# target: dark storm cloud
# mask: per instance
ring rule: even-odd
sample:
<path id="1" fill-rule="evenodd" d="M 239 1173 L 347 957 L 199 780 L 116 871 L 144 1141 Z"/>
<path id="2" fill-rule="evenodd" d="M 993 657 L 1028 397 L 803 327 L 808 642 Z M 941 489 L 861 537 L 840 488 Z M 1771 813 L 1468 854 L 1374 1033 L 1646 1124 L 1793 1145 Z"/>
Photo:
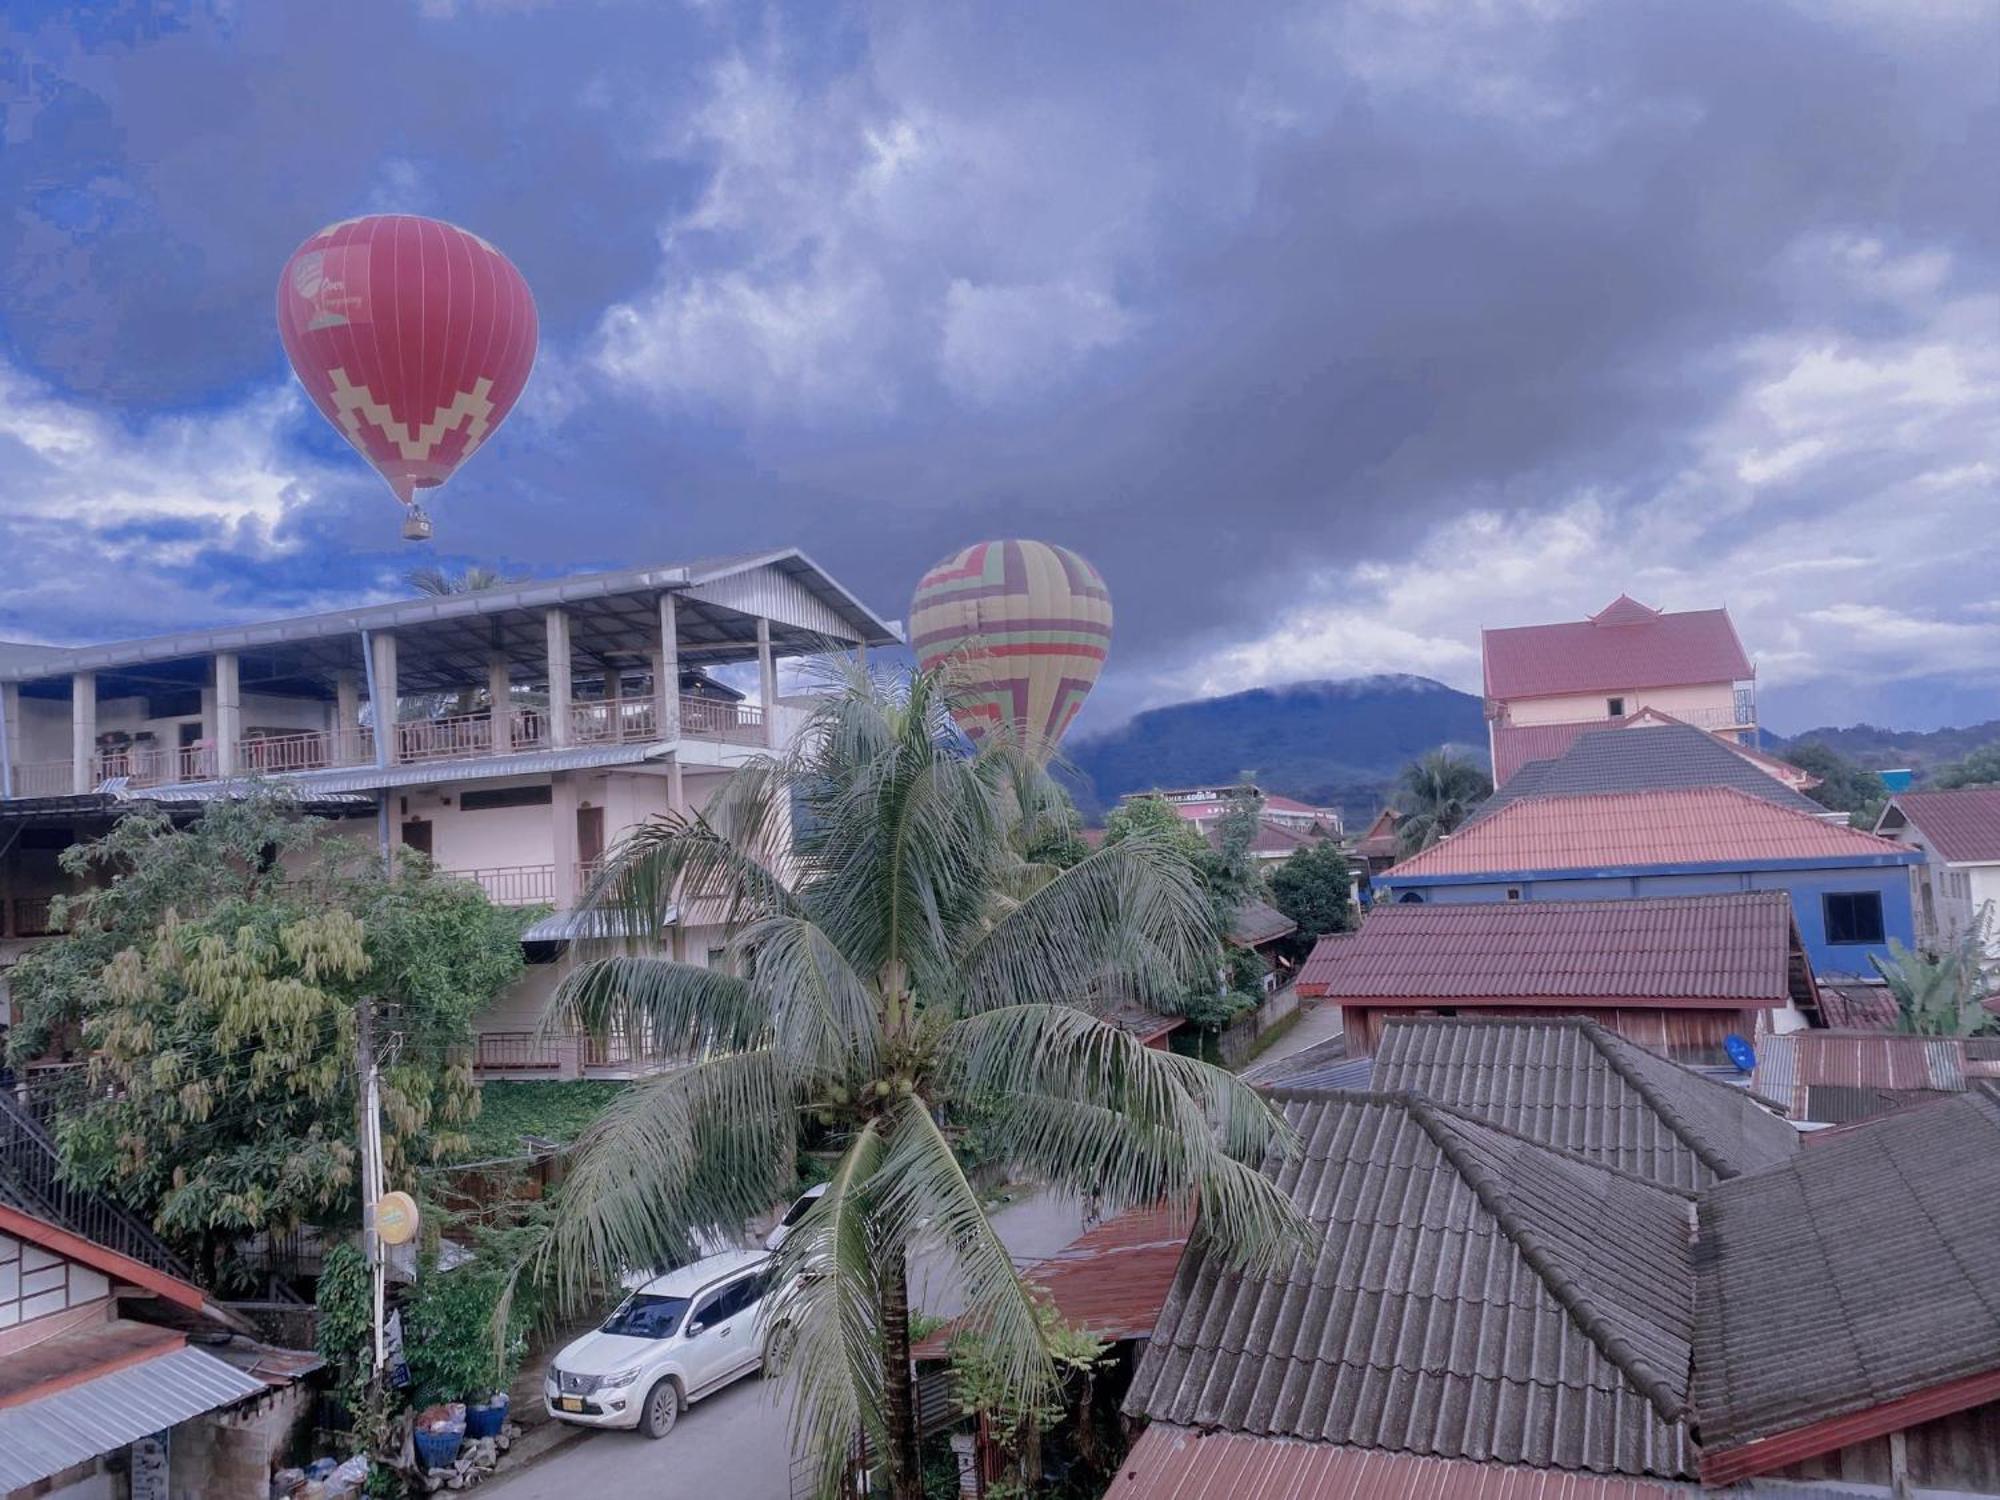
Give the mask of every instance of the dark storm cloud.
<path id="1" fill-rule="evenodd" d="M 1746 1 L 1379 3 L 1260 10 L 1146 5 L 693 12 L 649 6 L 245 8 L 152 33 L 78 40 L 53 16 L 28 33 L 30 97 L 8 110 L 0 189 L 26 207 L 0 250 L 6 356 L 59 399 L 134 411 L 230 402 L 280 371 L 267 314 L 273 267 L 318 222 L 369 207 L 403 206 L 453 217 L 502 243 L 537 288 L 547 340 L 537 394 L 440 504 L 445 549 L 534 571 L 797 543 L 893 616 L 922 566 L 976 536 L 1028 532 L 1079 546 L 1106 567 L 1119 601 L 1120 643 L 1103 697 L 1130 705 L 1181 663 L 1269 629 L 1281 605 L 1342 590 L 1352 565 L 1405 558 L 1442 524 L 1479 508 L 1531 518 L 1593 494 L 1611 513 L 1670 495 L 1732 535 L 1886 493 L 1930 461 L 1886 442 L 1830 478 L 1816 471 L 1730 501 L 1690 480 L 1747 397 L 1743 351 L 1781 340 L 1940 341 L 1940 310 L 1997 292 L 2000 19 L 1991 11 Z M 393 576 L 379 503 L 343 473 L 347 450 L 291 411 L 282 444 L 304 473 L 236 570 L 238 529 L 180 549 L 176 583 L 230 610 Z M 1911 297 L 1860 296 L 1830 245 L 1854 239 L 1949 266 Z M 1806 678 L 1842 618 L 1788 641 Z M 1699 527 L 1672 561 L 1698 577 Z"/>

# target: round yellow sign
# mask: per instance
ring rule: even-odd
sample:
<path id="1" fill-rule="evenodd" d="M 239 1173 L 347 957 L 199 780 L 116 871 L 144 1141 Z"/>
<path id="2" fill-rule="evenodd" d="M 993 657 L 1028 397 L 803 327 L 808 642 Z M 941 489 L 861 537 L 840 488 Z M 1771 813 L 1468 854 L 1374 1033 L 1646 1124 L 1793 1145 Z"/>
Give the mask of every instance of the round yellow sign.
<path id="1" fill-rule="evenodd" d="M 375 1215 L 376 1231 L 382 1242 L 389 1245 L 402 1245 L 413 1239 L 417 1233 L 419 1225 L 419 1213 L 417 1204 L 409 1194 L 399 1191 L 392 1191 L 383 1195 L 377 1202 Z"/>

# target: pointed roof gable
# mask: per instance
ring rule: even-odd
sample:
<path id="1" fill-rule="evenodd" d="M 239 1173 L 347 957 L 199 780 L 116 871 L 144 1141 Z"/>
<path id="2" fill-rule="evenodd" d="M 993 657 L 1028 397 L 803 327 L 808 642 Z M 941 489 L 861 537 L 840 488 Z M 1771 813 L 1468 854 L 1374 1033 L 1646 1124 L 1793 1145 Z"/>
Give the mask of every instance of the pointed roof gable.
<path id="1" fill-rule="evenodd" d="M 1829 811 L 1707 731 L 1663 718 L 1655 723 L 1586 727 L 1558 757 L 1527 763 L 1475 811 L 1474 819 L 1486 817 L 1524 796 L 1572 795 L 1702 786 L 1730 786 L 1766 801 L 1816 817 L 1827 816 Z"/>
<path id="2" fill-rule="evenodd" d="M 1877 823 L 1878 831 L 1893 830 L 1905 824 L 1914 825 L 1942 861 L 1949 863 L 1980 864 L 2000 862 L 2000 786 L 1977 786 L 1962 788 L 1898 794 L 1889 801 Z"/>
<path id="3" fill-rule="evenodd" d="M 1502 701 L 1543 696 L 1729 683 L 1754 677 L 1754 671 L 1725 608 L 1663 614 L 1622 596 L 1596 616 L 1582 621 L 1483 630 L 1482 641 L 1486 698 Z"/>
<path id="4" fill-rule="evenodd" d="M 1693 1474 L 1694 1452 L 1684 1418 L 1694 1314 L 1690 1200 L 1680 1193 L 1555 1151 L 1409 1094 L 1276 1093 L 1271 1098 L 1303 1142 L 1299 1155 L 1265 1169 L 1307 1218 L 1313 1239 L 1290 1263 L 1265 1276 L 1234 1273 L 1211 1249 L 1190 1248 L 1127 1397 L 1127 1412 L 1156 1421 L 1399 1451 L 1598 1472 L 1681 1477 Z"/>

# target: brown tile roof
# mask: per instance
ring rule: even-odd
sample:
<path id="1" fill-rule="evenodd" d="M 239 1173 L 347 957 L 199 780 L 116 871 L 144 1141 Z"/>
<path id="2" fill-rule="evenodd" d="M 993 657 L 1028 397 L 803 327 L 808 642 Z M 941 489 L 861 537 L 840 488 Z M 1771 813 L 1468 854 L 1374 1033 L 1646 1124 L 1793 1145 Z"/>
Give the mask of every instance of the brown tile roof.
<path id="1" fill-rule="evenodd" d="M 1238 907 L 1234 915 L 1230 936 L 1233 941 L 1244 946 L 1256 946 L 1284 937 L 1297 930 L 1297 923 L 1267 903 L 1250 900 Z"/>
<path id="2" fill-rule="evenodd" d="M 1309 1220 L 1314 1241 L 1271 1275 L 1240 1275 L 1197 1246 L 1184 1260 L 1127 1398 L 1127 1412 L 1155 1421 L 1414 1453 L 1608 1473 L 1687 1478 L 1694 1454 L 1684 1420 L 1695 1288 L 1687 1260 L 1692 1217 L 1687 1196 L 1544 1147 L 1411 1095 L 1277 1093 L 1272 1099 L 1303 1142 L 1297 1158 L 1265 1168 Z"/>
<path id="3" fill-rule="evenodd" d="M 1513 803 L 1392 868 L 1380 878 L 1547 872 L 1691 864 L 1756 865 L 1778 858 L 1904 864 L 1917 862 L 1919 855 L 1890 841 L 1723 786 L 1525 799 Z"/>
<path id="4" fill-rule="evenodd" d="M 1112 1341 L 1150 1336 L 1166 1299 L 1192 1227 L 1192 1214 L 1176 1204 L 1128 1211 L 1085 1232 L 1058 1253 L 1021 1270 L 1023 1280 L 1047 1294 L 1066 1321 Z M 942 1359 L 948 1356 L 952 1338 L 961 1330 L 963 1320 L 953 1320 L 913 1347 L 913 1359 Z"/>
<path id="5" fill-rule="evenodd" d="M 1266 856 L 1284 855 L 1327 842 L 1333 836 L 1300 829 L 1271 818 L 1260 819 L 1258 830 L 1250 842 L 1250 853 Z M 1203 835 L 1210 847 L 1219 851 L 1222 843 L 1222 831 L 1219 824 L 1212 822 L 1206 825 Z"/>
<path id="6" fill-rule="evenodd" d="M 1787 894 L 1775 891 L 1639 900 L 1380 905 L 1370 910 L 1353 935 L 1319 942 L 1300 973 L 1301 996 L 1327 996 L 1339 1003 L 1405 1001 L 1468 1004 L 1549 1000 L 1606 1005 L 1784 1006 L 1791 994 L 1790 963 L 1795 940 Z"/>
<path id="7" fill-rule="evenodd" d="M 1371 1079 L 1377 1091 L 1419 1091 L 1438 1102 L 1549 1144 L 1671 1187 L 1692 1189 L 1790 1159 L 1799 1149 L 1798 1132 L 1742 1089 L 1695 1072 L 1616 1035 L 1588 1019 L 1421 1018 L 1392 1020 L 1383 1030 Z"/>
<path id="8" fill-rule="evenodd" d="M 1882 983 L 1822 979 L 1819 984 L 1819 1000 L 1822 1019 L 1830 1029 L 1845 1031 L 1894 1031 L 1899 1023 L 1899 1009 L 1893 993 Z"/>
<path id="9" fill-rule="evenodd" d="M 1901 1398 L 2000 1372 L 2000 1126 L 2000 1104 L 1980 1090 L 1842 1131 L 1783 1166 L 1716 1185 L 1700 1203 L 1694 1393 L 1704 1442 L 1703 1474 L 1716 1482 L 1789 1464 L 1872 1435 L 1858 1415 Z"/>
<path id="10" fill-rule="evenodd" d="M 1970 787 L 1958 789 L 1902 793 L 1891 799 L 1877 827 L 1893 827 L 1895 814 L 1915 825 L 1931 848 L 1948 863 L 2000 862 L 2000 787 Z"/>
<path id="11" fill-rule="evenodd" d="M 1346 1500 L 1614 1500 L 1694 1500 L 1700 1489 L 1675 1483 L 1427 1457 L 1331 1444 L 1226 1432 L 1203 1432 L 1157 1423 L 1146 1430 L 1123 1463 L 1104 1500 Z"/>
<path id="12" fill-rule="evenodd" d="M 1539 696 L 1741 681 L 1755 673 L 1725 609 L 1661 613 L 1622 596 L 1588 621 L 1482 630 L 1485 697 L 1502 701 Z"/>

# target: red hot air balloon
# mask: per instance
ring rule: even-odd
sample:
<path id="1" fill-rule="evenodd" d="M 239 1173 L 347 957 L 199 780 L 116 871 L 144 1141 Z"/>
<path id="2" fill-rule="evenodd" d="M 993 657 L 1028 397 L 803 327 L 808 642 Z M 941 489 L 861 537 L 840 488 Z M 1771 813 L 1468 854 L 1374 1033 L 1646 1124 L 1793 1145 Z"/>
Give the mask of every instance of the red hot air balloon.
<path id="1" fill-rule="evenodd" d="M 315 233 L 294 252 L 283 270 L 277 292 L 278 329 L 294 371 L 319 410 L 384 477 L 408 511 L 402 535 L 415 541 L 430 536 L 430 525 L 414 492 L 442 485 L 508 415 L 524 389 L 537 350 L 538 320 L 530 289 L 513 264 L 483 239 L 448 223 L 410 215 L 377 215 L 341 221 Z"/>

